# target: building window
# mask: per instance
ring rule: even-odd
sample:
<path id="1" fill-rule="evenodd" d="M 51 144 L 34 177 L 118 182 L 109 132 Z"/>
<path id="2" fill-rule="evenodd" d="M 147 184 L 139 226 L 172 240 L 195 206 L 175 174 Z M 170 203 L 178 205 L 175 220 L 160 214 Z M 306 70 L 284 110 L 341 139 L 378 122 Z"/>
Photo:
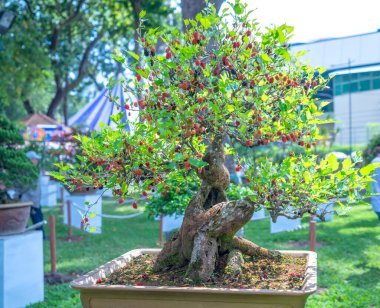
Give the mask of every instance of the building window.
<path id="1" fill-rule="evenodd" d="M 347 74 L 341 75 L 337 75 L 333 80 L 334 96 L 341 95 L 351 92 L 351 93 L 363 91 L 368 91 L 376 89 L 380 89 L 380 70 L 375 72 L 368 72 Z"/>

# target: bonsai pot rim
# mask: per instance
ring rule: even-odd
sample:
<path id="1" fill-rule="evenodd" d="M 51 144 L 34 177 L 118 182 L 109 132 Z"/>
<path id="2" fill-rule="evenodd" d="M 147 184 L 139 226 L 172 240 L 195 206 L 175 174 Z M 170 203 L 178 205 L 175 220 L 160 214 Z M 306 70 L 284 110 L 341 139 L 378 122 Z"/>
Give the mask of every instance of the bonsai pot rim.
<path id="1" fill-rule="evenodd" d="M 157 255 L 161 249 L 136 249 L 126 253 L 119 257 L 105 264 L 77 279 L 70 283 L 71 287 L 85 293 L 91 290 L 105 291 L 110 288 L 112 291 L 155 292 L 166 292 L 169 296 L 171 292 L 180 293 L 205 293 L 224 294 L 271 295 L 294 296 L 307 296 L 313 293 L 317 290 L 317 253 L 310 251 L 293 251 L 289 250 L 285 251 L 280 250 L 279 252 L 296 257 L 307 257 L 307 266 L 302 290 L 287 290 L 265 289 L 246 289 L 224 288 L 187 287 L 157 286 L 138 286 L 116 285 L 101 285 L 95 283 L 98 278 L 104 278 L 123 266 L 132 259 L 142 254 L 150 254 Z"/>
<path id="2" fill-rule="evenodd" d="M 29 201 L 25 201 L 27 202 L 16 202 L 12 203 L 0 204 L 0 210 L 2 209 L 13 208 L 24 207 L 28 206 L 32 206 L 33 204 L 33 202 Z"/>

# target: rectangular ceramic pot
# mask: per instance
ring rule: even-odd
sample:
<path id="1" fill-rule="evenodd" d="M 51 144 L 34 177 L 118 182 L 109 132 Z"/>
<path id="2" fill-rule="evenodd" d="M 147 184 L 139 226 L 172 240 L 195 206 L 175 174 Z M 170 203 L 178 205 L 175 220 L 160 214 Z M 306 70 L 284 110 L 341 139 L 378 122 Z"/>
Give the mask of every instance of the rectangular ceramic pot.
<path id="1" fill-rule="evenodd" d="M 117 308 L 121 307 L 136 308 L 220 308 L 287 307 L 304 307 L 307 297 L 316 291 L 317 287 L 317 280 L 316 276 L 317 264 L 317 256 L 315 252 L 305 251 L 280 251 L 284 254 L 299 257 L 307 257 L 307 267 L 304 284 L 302 290 L 283 290 L 249 289 L 208 288 L 194 287 L 167 287 L 111 285 L 100 285 L 96 284 L 96 279 L 106 277 L 123 266 L 132 259 L 142 254 L 158 254 L 160 249 L 135 249 L 113 260 L 72 282 L 71 286 L 80 292 L 81 300 L 83 307 L 88 308 Z"/>

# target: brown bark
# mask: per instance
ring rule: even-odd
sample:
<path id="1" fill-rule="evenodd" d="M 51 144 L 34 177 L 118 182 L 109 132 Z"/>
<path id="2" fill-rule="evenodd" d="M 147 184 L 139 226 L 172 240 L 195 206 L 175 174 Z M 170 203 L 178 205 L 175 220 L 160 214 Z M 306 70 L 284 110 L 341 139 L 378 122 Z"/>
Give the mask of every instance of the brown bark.
<path id="1" fill-rule="evenodd" d="M 195 19 L 195 16 L 202 10 L 206 7 L 206 2 L 203 0 L 181 0 L 182 20 L 189 19 Z M 217 12 L 220 8 L 224 1 L 225 0 L 211 0 L 208 2 L 212 4 L 215 6 Z"/>
<path id="2" fill-rule="evenodd" d="M 35 113 L 34 109 L 29 99 L 25 99 L 27 100 L 23 101 L 23 105 L 29 116 L 30 115 L 31 115 Z"/>
<path id="3" fill-rule="evenodd" d="M 224 135 L 215 137 L 203 159 L 209 165 L 204 167 L 200 175 L 202 182 L 200 189 L 190 202 L 186 209 L 183 222 L 178 234 L 165 244 L 157 259 L 155 270 L 163 270 L 188 264 L 187 274 L 190 279 L 206 281 L 210 278 L 215 268 L 216 263 L 219 257 L 234 250 L 238 250 L 245 254 L 251 255 L 258 254 L 268 256 L 272 255 L 271 252 L 248 241 L 234 236 L 238 230 L 248 222 L 253 215 L 256 205 L 247 199 L 228 201 L 225 192 L 229 184 L 229 174 L 227 169 L 224 165 L 225 160 L 224 147 Z"/>
<path id="4" fill-rule="evenodd" d="M 61 82 L 60 74 L 57 69 L 55 77 L 56 87 L 56 91 L 55 95 L 50 103 L 46 114 L 50 117 L 54 118 L 55 112 L 56 110 L 62 102 L 65 95 L 72 90 L 76 88 L 87 74 L 87 66 L 90 53 L 98 42 L 103 37 L 104 33 L 102 30 L 97 35 L 93 40 L 89 42 L 82 55 L 81 61 L 79 66 L 77 75 L 74 79 L 63 86 Z"/>

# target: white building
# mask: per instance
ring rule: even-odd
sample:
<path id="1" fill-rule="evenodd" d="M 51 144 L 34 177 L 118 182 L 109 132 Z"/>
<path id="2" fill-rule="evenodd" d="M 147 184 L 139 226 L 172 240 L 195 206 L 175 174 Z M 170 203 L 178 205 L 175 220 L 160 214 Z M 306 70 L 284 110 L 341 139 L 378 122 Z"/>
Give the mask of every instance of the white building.
<path id="1" fill-rule="evenodd" d="M 377 32 L 338 38 L 324 39 L 308 43 L 296 44 L 292 46 L 292 51 L 308 50 L 308 53 L 302 57 L 302 60 L 313 66 L 321 66 L 326 67 L 328 73 L 332 73 L 336 75 L 330 85 L 331 89 L 325 93 L 326 95 L 325 99 L 330 99 L 334 102 L 327 111 L 332 113 L 332 116 L 335 120 L 334 128 L 337 132 L 335 143 L 349 145 L 351 136 L 352 144 L 366 144 L 373 134 L 380 133 L 380 30 Z M 350 122 L 350 113 L 351 115 L 351 125 Z"/>

